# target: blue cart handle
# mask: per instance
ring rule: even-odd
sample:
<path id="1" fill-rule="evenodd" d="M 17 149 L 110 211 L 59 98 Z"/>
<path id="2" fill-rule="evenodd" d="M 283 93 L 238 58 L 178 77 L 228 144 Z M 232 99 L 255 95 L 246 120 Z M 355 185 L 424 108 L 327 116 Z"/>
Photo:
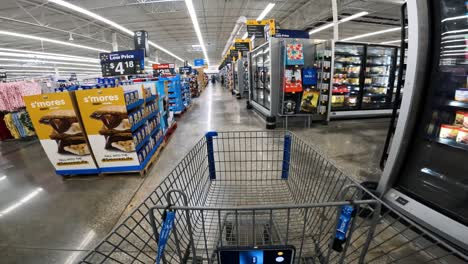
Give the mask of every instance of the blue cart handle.
<path id="1" fill-rule="evenodd" d="M 163 223 L 159 237 L 158 251 L 157 253 L 156 264 L 160 264 L 161 260 L 172 229 L 174 224 L 175 218 L 175 211 L 169 211 L 165 210 L 162 217 Z"/>

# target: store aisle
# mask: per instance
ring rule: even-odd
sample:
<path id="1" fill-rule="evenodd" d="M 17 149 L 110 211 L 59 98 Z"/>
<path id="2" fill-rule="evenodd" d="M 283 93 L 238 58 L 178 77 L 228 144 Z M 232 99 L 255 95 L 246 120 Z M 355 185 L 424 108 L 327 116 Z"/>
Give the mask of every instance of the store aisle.
<path id="1" fill-rule="evenodd" d="M 105 236 L 121 218 L 126 216 L 172 169 L 182 157 L 204 134 L 208 130 L 228 131 L 235 130 L 263 130 L 265 125 L 263 119 L 245 108 L 245 100 L 238 100 L 218 84 L 213 85 L 210 83 L 208 87 L 185 114 L 178 119 L 178 128 L 147 177 L 130 176 L 83 177 L 64 180 L 54 174 L 54 171 L 38 142 L 25 144 L 16 150 L 9 143 L 0 145 L 2 163 L 0 163 L 0 263 L 74 263 L 89 249 Z M 388 119 L 367 119 L 369 120 L 333 121 L 327 126 L 318 124 L 309 129 L 298 127 L 293 130 L 305 140 L 313 144 L 333 160 L 341 168 L 360 179 L 377 179 L 380 173 L 377 166 L 386 133 Z"/>

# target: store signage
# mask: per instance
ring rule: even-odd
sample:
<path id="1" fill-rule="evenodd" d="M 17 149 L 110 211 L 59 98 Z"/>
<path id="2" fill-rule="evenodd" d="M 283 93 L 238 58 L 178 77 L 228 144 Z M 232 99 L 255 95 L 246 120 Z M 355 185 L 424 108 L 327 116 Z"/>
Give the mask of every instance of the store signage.
<path id="1" fill-rule="evenodd" d="M 96 161 L 101 171 L 105 172 L 118 171 L 131 171 L 138 170 L 140 163 L 134 144 L 134 135 L 131 131 L 124 93 L 124 89 L 121 86 L 115 88 L 79 90 L 75 92 L 76 99 L 79 109 L 86 134 Z M 144 94 L 140 91 L 137 94 L 141 100 Z"/>
<path id="2" fill-rule="evenodd" d="M 142 31 L 135 31 L 134 34 L 134 46 L 135 50 L 143 49 L 144 51 L 145 57 L 149 57 L 149 51 L 150 51 L 149 47 L 148 32 L 146 31 L 140 30 Z"/>
<path id="3" fill-rule="evenodd" d="M 251 50 L 250 40 L 248 40 L 236 39 L 234 45 L 235 49 L 243 52 L 247 52 Z"/>
<path id="4" fill-rule="evenodd" d="M 192 70 L 193 69 L 189 66 L 185 66 L 183 67 L 179 67 L 179 73 L 182 74 L 190 74 Z"/>
<path id="5" fill-rule="evenodd" d="M 138 50 L 132 50 L 116 52 L 108 53 L 100 53 L 101 66 L 102 72 L 103 77 L 124 75 L 128 75 L 144 73 L 144 52 L 143 48 Z"/>
<path id="6" fill-rule="evenodd" d="M 195 59 L 194 62 L 194 66 L 197 67 L 201 67 L 205 66 L 205 64 L 204 59 Z"/>
<path id="7" fill-rule="evenodd" d="M 167 64 L 153 64 L 152 66 L 154 71 L 153 72 L 154 75 L 158 77 L 163 76 L 171 76 L 175 74 L 175 64 L 171 63 Z"/>
<path id="8" fill-rule="evenodd" d="M 257 38 L 264 38 L 264 28 L 265 26 L 268 22 L 268 20 L 263 20 L 259 21 L 255 20 L 248 20 L 246 21 L 248 36 L 254 36 Z"/>
<path id="9" fill-rule="evenodd" d="M 5 79 L 7 78 L 7 74 L 5 69 L 1 68 L 3 69 L 0 69 L 0 80 Z"/>
<path id="10" fill-rule="evenodd" d="M 307 31 L 299 30 L 280 29 L 278 29 L 275 34 L 274 37 L 279 38 L 296 38 L 309 39 L 309 35 Z"/>
<path id="11" fill-rule="evenodd" d="M 77 81 L 77 77 L 76 73 L 71 73 L 69 80 L 70 81 Z"/>
<path id="12" fill-rule="evenodd" d="M 98 170 L 93 158 L 90 146 L 87 141 L 83 128 L 79 121 L 78 109 L 74 107 L 69 91 L 68 92 L 54 93 L 38 95 L 24 96 L 25 105 L 41 144 L 49 159 L 58 174 L 68 175 L 73 174 L 86 174 L 97 173 Z"/>
<path id="13" fill-rule="evenodd" d="M 234 49 L 231 49 L 229 55 L 232 59 L 232 60 L 236 60 L 238 58 L 239 54 L 238 50 Z"/>

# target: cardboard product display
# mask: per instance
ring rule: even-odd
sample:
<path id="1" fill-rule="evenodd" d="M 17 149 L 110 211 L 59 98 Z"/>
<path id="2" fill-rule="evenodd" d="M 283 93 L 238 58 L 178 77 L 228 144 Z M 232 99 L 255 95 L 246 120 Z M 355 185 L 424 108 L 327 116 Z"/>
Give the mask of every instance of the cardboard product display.
<path id="1" fill-rule="evenodd" d="M 98 169 L 93 158 L 90 146 L 87 141 L 84 129 L 80 122 L 79 113 L 73 102 L 71 95 L 67 92 L 46 94 L 27 96 L 23 97 L 28 112 L 42 146 L 52 164 L 55 168 L 57 174 L 66 175 L 93 174 L 98 173 Z"/>
<path id="2" fill-rule="evenodd" d="M 130 122 L 125 101 L 124 90 L 121 86 L 116 88 L 81 90 L 75 92 L 77 101 L 85 129 L 94 155 L 101 171 L 105 172 L 118 171 L 132 171 L 139 170 L 140 162 L 135 149 L 135 142 L 131 130 L 132 126 Z"/>
<path id="3" fill-rule="evenodd" d="M 313 112 L 318 109 L 317 108 L 319 100 L 320 94 L 320 92 L 315 90 L 307 89 L 303 91 L 303 93 L 301 103 L 301 111 L 306 112 Z"/>
<path id="4" fill-rule="evenodd" d="M 303 45 L 302 43 L 294 42 L 295 43 L 286 44 L 286 54 L 285 52 L 286 60 L 286 65 L 304 65 L 304 60 Z"/>
<path id="5" fill-rule="evenodd" d="M 302 90 L 302 83 L 301 72 L 300 70 L 292 69 L 287 69 L 285 70 L 284 83 L 284 92 L 288 93 L 295 92 L 301 92 Z"/>

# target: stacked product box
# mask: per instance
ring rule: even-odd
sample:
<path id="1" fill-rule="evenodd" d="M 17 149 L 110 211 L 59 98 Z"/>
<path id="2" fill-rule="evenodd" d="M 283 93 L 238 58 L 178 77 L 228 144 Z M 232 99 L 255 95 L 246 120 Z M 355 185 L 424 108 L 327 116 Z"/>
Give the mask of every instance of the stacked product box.
<path id="1" fill-rule="evenodd" d="M 159 146 L 152 136 L 157 132 L 155 122 L 159 120 L 159 108 L 155 102 L 158 97 L 155 89 L 151 89 L 151 85 L 139 84 L 126 84 L 121 87 L 113 88 L 76 91 L 76 98 L 91 147 L 101 172 L 130 172 L 143 170 Z"/>

